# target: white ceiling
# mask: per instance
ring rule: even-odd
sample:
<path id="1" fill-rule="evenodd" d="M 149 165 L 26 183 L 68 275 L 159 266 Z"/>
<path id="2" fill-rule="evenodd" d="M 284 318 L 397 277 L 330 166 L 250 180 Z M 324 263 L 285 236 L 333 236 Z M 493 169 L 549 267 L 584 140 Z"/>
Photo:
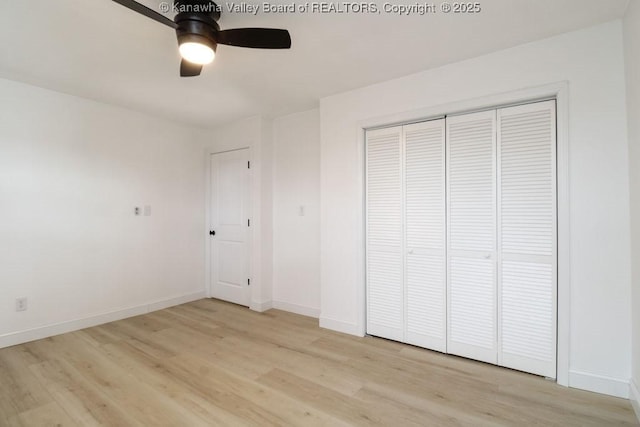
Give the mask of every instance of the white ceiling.
<path id="1" fill-rule="evenodd" d="M 400 16 L 389 14 L 260 14 L 223 13 L 220 24 L 223 29 L 247 26 L 288 28 L 294 44 L 291 50 L 271 51 L 219 46 L 216 61 L 205 68 L 201 77 L 181 79 L 178 75 L 179 56 L 174 32 L 169 28 L 126 9 L 110 0 L 0 0 L 0 76 L 71 94 L 119 105 L 203 127 L 209 127 L 256 114 L 276 116 L 317 106 L 319 98 L 535 40 L 619 18 L 624 14 L 628 0 L 481 0 L 482 11 L 474 15 L 447 14 Z M 306 0 L 270 0 L 271 4 L 303 4 Z M 140 0 L 146 5 L 157 10 L 162 0 Z M 416 4 L 410 1 L 388 1 L 397 4 Z M 263 1 L 246 1 L 257 5 Z M 432 0 L 439 6 L 442 0 Z"/>

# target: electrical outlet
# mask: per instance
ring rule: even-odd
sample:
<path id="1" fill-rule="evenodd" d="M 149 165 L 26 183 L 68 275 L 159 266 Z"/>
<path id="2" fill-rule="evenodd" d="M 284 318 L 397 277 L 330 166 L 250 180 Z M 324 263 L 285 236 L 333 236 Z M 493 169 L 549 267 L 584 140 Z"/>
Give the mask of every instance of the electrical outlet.
<path id="1" fill-rule="evenodd" d="M 140 214 L 140 207 L 134 207 L 134 215 L 139 216 Z"/>
<path id="2" fill-rule="evenodd" d="M 28 299 L 25 297 L 21 298 L 16 299 L 16 311 L 18 312 L 22 311 L 26 311 L 28 306 Z"/>

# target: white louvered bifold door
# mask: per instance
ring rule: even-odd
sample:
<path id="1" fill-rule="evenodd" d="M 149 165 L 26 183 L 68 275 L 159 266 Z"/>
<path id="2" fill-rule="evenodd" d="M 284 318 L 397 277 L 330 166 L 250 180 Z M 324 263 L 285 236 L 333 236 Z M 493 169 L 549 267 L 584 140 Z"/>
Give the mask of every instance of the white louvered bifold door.
<path id="1" fill-rule="evenodd" d="M 386 338 L 402 341 L 404 324 L 404 280 L 403 257 L 404 239 L 402 214 L 403 210 L 403 199 L 402 168 L 403 158 L 401 138 L 402 134 L 402 126 L 366 132 L 366 262 L 367 333 Z"/>
<path id="2" fill-rule="evenodd" d="M 499 361 L 500 365 L 549 377 L 556 378 L 556 286 L 557 282 L 556 227 L 556 146 L 555 101 L 548 101 L 498 110 L 498 236 L 499 262 L 498 266 L 499 350 Z"/>
<path id="3" fill-rule="evenodd" d="M 406 319 L 405 342 L 443 352 L 446 352 L 446 279 L 445 178 L 445 119 L 431 121 L 404 126 L 405 178 L 405 225 L 406 235 L 405 266 L 406 270 L 405 307 Z"/>
<path id="4" fill-rule="evenodd" d="M 497 348 L 496 243 L 496 112 L 496 110 L 451 117 L 447 117 L 447 154 L 448 256 L 448 334 L 447 351 L 451 353 L 491 363 L 497 363 Z"/>

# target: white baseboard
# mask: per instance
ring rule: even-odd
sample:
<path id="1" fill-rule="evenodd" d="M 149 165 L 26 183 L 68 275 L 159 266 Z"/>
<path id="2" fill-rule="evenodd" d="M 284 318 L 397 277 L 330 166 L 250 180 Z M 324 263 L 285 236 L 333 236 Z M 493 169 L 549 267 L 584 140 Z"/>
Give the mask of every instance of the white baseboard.
<path id="1" fill-rule="evenodd" d="M 320 313 L 320 309 L 290 303 L 281 301 L 273 301 L 273 308 L 297 314 L 309 317 L 318 318 Z"/>
<path id="2" fill-rule="evenodd" d="M 637 418 L 640 422 L 640 392 L 638 386 L 632 378 L 629 387 L 629 398 L 635 412 Z"/>
<path id="3" fill-rule="evenodd" d="M 272 301 L 266 301 L 262 302 L 252 301 L 249 308 L 254 311 L 261 312 L 263 312 L 273 308 Z"/>
<path id="4" fill-rule="evenodd" d="M 194 293 L 157 301 L 147 304 L 148 308 L 148 312 L 158 311 L 167 308 L 183 304 L 202 299 L 207 298 L 205 291 Z"/>
<path id="5" fill-rule="evenodd" d="M 361 332 L 358 327 L 355 323 L 350 323 L 337 320 L 325 317 L 321 315 L 319 319 L 319 325 L 320 327 L 344 333 L 357 336 L 364 336 Z"/>
<path id="6" fill-rule="evenodd" d="M 617 397 L 625 398 L 629 398 L 629 381 L 588 373 L 573 370 L 569 372 L 569 387 L 581 389 Z"/>
<path id="7" fill-rule="evenodd" d="M 136 306 L 102 313 L 79 319 L 67 321 L 35 328 L 3 335 L 0 336 L 0 348 L 12 346 L 57 335 L 91 327 L 106 323 L 144 314 L 201 299 L 206 298 L 206 293 L 203 291 L 159 300 Z"/>

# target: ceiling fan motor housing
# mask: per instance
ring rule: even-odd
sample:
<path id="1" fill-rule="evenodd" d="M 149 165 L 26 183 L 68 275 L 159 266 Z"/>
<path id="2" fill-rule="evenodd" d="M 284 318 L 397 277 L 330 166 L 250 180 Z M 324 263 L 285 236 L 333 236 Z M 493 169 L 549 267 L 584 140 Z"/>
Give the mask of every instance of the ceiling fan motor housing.
<path id="1" fill-rule="evenodd" d="M 176 30 L 180 54 L 182 58 L 180 65 L 180 77 L 191 77 L 200 75 L 203 66 L 214 61 L 217 44 L 249 48 L 276 49 L 291 49 L 291 38 L 289 33 L 286 29 L 263 28 L 238 28 L 221 31 L 218 23 L 222 10 L 216 3 L 210 0 L 173 0 L 174 10 L 176 14 L 173 20 L 162 14 L 134 0 L 112 0 L 133 11 L 162 24 Z"/>
<path id="2" fill-rule="evenodd" d="M 220 29 L 217 21 L 220 16 L 220 11 L 218 6 L 214 2 L 207 0 L 174 0 L 174 6 L 178 12 L 174 20 L 177 25 L 176 32 L 179 45 L 190 42 L 194 42 L 204 44 L 210 47 L 215 51 L 217 47 L 218 33 Z"/>

